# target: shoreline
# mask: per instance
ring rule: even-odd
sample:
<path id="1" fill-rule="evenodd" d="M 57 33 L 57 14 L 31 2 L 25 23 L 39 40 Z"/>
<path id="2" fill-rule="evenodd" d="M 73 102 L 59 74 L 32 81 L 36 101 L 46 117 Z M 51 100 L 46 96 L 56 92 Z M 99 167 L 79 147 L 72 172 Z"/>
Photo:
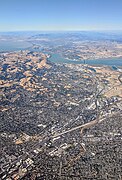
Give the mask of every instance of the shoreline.
<path id="1" fill-rule="evenodd" d="M 38 51 L 46 55 L 46 59 L 50 61 L 50 62 L 62 64 L 85 64 L 83 65 L 87 64 L 93 66 L 101 67 L 102 66 L 111 66 L 120 67 L 121 69 L 122 65 L 122 57 L 117 58 L 111 57 L 113 58 L 107 58 L 103 59 L 103 58 L 98 59 L 94 59 L 80 60 L 76 60 L 68 59 L 59 54 L 55 53 L 53 53 L 53 54 L 49 52 L 48 54 L 48 52 Z M 4 51 L 0 52 L 0 54 L 9 53 L 14 53 L 22 51 L 26 51 L 26 50 L 30 51 L 32 50 L 28 50 L 27 48 L 23 50 L 8 51 Z M 35 52 L 39 52 L 37 51 L 32 51 Z"/>
<path id="2" fill-rule="evenodd" d="M 121 67 L 122 65 L 122 59 L 120 58 L 113 58 L 101 59 L 103 58 L 99 59 L 83 60 L 79 61 L 71 60 L 69 58 L 69 60 L 63 57 L 62 56 L 62 55 L 55 53 L 56 54 L 49 53 L 50 57 L 49 56 L 48 60 L 55 63 L 60 63 L 58 64 L 62 63 L 67 64 L 86 64 L 90 65 L 105 66 L 114 66 Z M 85 60 L 85 63 L 84 62 Z"/>

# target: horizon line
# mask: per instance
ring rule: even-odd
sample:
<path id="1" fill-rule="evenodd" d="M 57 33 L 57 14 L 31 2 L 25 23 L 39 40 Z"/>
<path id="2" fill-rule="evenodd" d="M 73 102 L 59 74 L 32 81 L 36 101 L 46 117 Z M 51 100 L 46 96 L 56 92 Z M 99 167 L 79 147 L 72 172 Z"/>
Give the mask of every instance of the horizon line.
<path id="1" fill-rule="evenodd" d="M 112 29 L 108 30 L 110 29 L 100 29 L 102 30 L 98 29 L 93 29 L 91 30 L 87 29 L 83 30 L 82 29 L 80 30 L 8 30 L 10 31 L 6 30 L 2 31 L 4 30 L 1 31 L 0 29 L 0 33 L 4 33 L 19 32 L 87 32 L 85 31 L 91 32 L 95 31 L 96 32 L 101 32 L 99 31 L 103 32 L 101 31 L 105 32 L 104 31 L 108 32 L 117 31 L 115 32 L 120 31 L 122 31 L 122 29 L 116 29 L 110 30 Z"/>

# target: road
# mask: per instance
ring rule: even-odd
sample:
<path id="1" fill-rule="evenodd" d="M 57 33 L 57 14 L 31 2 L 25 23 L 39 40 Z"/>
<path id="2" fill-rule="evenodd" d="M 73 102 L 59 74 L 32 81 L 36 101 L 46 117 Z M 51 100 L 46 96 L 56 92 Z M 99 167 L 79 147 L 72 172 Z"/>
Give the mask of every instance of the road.
<path id="1" fill-rule="evenodd" d="M 98 117 L 98 118 L 94 120 L 89 122 L 82 125 L 80 125 L 71 129 L 61 133 L 56 134 L 53 136 L 51 136 L 51 138 L 55 138 L 59 136 L 61 136 L 65 134 L 69 133 L 76 130 L 81 129 L 81 134 L 85 128 L 86 129 L 87 129 L 97 124 L 102 122 L 102 121 L 106 120 L 107 117 L 101 118 Z M 115 113 L 110 116 L 108 116 L 109 118 L 114 117 L 112 116 L 118 114 L 116 113 Z"/>

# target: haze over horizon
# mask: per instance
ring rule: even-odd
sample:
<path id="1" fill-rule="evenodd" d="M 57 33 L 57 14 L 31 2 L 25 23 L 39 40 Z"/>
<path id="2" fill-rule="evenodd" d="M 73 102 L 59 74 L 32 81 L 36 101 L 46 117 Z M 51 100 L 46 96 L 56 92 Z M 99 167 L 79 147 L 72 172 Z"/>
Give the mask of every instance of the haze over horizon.
<path id="1" fill-rule="evenodd" d="M 0 0 L 0 32 L 7 31 L 77 31 L 88 30 L 86 31 L 93 30 L 122 30 L 122 10 L 121 12 L 122 6 L 122 0 L 104 0 L 100 1 L 96 0 L 61 0 L 63 1 L 57 0 L 20 0 L 22 1 L 11 0 L 11 2 L 8 0 Z"/>

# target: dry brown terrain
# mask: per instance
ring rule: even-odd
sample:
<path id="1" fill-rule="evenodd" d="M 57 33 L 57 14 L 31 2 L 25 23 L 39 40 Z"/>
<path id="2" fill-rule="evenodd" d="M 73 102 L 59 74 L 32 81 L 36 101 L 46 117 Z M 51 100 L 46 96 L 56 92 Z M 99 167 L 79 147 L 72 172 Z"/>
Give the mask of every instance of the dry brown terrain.
<path id="1" fill-rule="evenodd" d="M 122 85 L 119 79 L 119 77 L 122 73 L 122 72 L 117 71 L 110 69 L 112 68 L 106 67 L 98 67 L 100 68 L 95 68 L 96 70 L 96 75 L 100 82 L 101 86 L 105 87 L 104 95 L 107 97 L 118 96 L 122 97 Z"/>

